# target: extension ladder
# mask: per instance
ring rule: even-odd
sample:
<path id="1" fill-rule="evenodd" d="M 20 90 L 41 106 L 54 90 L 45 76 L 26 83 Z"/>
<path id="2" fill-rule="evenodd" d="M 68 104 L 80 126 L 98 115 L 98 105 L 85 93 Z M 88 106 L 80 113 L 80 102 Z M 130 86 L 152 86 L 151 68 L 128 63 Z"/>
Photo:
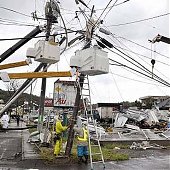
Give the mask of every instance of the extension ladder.
<path id="1" fill-rule="evenodd" d="M 87 74 L 85 77 L 84 75 L 84 80 L 83 82 L 79 82 L 78 80 L 78 85 L 80 89 L 80 93 L 82 101 L 83 101 L 84 111 L 84 115 L 87 120 L 87 128 L 89 135 L 88 134 L 89 139 L 88 140 L 89 146 L 89 150 L 90 160 L 91 170 L 95 169 L 94 168 L 94 164 L 97 163 L 102 163 L 103 165 L 103 169 L 105 169 L 105 164 L 103 154 L 101 148 L 100 142 L 99 139 L 99 135 L 97 131 L 97 125 L 96 121 L 93 116 L 91 100 L 90 91 L 89 80 Z M 95 132 L 94 132 L 96 137 L 97 143 L 97 144 L 93 145 L 91 139 L 89 129 L 89 125 L 90 125 L 94 126 Z M 98 161 L 94 161 L 93 162 L 95 154 L 96 155 L 100 156 L 101 159 Z M 92 150 L 96 149 L 95 150 L 95 151 Z M 81 83 L 81 87 L 80 85 Z M 90 111 L 90 115 L 89 113 Z"/>

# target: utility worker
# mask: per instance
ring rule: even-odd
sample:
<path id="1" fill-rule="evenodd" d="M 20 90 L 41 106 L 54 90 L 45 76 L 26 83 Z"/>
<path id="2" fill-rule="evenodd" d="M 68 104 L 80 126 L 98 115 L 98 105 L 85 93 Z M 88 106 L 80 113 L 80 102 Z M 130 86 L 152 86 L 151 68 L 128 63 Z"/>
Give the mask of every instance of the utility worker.
<path id="1" fill-rule="evenodd" d="M 68 126 L 64 126 L 62 125 L 62 121 L 63 119 L 61 115 L 59 115 L 57 120 L 56 122 L 55 129 L 56 133 L 54 139 L 55 144 L 54 149 L 54 155 L 57 156 L 59 155 L 62 148 L 62 132 L 66 131 L 68 128 Z"/>
<path id="2" fill-rule="evenodd" d="M 82 162 L 87 164 L 88 162 L 88 133 L 87 129 L 86 124 L 82 123 L 82 127 L 78 127 L 76 124 L 74 127 L 74 131 L 78 134 L 77 137 L 77 149 L 78 163 L 81 163 Z M 82 158 L 84 157 L 85 159 Z"/>

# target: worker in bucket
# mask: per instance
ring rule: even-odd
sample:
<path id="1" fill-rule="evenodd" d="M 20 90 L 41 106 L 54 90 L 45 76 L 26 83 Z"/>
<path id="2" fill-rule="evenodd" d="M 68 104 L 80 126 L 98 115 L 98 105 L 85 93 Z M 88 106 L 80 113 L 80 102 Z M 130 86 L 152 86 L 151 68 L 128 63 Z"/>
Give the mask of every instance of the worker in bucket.
<path id="1" fill-rule="evenodd" d="M 74 131 L 75 131 L 77 135 L 76 134 L 77 138 L 77 149 L 78 163 L 82 163 L 82 162 L 86 164 L 88 163 L 88 134 L 86 122 L 82 122 L 82 126 L 80 127 L 76 125 L 74 127 Z"/>
<path id="2" fill-rule="evenodd" d="M 55 126 L 55 130 L 54 143 L 55 143 L 54 150 L 54 154 L 56 157 L 61 154 L 60 153 L 60 152 L 62 148 L 62 133 L 68 129 L 68 126 L 63 126 L 62 123 L 63 119 L 62 115 L 59 115 L 56 122 Z"/>

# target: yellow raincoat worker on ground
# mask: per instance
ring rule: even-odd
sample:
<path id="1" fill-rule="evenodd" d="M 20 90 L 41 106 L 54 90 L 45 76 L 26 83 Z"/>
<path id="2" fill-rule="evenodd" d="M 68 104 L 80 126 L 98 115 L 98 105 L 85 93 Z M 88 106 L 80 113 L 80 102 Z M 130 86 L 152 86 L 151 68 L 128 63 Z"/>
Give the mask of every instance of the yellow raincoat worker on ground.
<path id="1" fill-rule="evenodd" d="M 55 144 L 54 149 L 54 155 L 57 156 L 59 155 L 62 148 L 62 132 L 66 131 L 68 128 L 68 126 L 64 126 L 62 125 L 62 121 L 63 119 L 61 115 L 60 114 L 56 122 L 55 129 L 56 133 L 54 139 Z"/>

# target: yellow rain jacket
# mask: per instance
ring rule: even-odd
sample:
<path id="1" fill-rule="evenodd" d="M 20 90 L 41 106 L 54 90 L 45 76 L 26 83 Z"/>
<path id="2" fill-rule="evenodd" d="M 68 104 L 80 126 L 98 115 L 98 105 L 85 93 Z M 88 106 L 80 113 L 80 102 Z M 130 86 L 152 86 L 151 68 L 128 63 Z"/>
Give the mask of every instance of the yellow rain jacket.
<path id="1" fill-rule="evenodd" d="M 57 139 L 54 147 L 54 155 L 57 156 L 59 155 L 62 148 L 62 134 L 61 136 L 62 132 L 66 131 L 68 127 L 67 126 L 63 126 L 60 120 L 59 119 L 56 123 L 56 128 L 55 126 L 56 133 L 59 137 L 58 141 Z"/>

